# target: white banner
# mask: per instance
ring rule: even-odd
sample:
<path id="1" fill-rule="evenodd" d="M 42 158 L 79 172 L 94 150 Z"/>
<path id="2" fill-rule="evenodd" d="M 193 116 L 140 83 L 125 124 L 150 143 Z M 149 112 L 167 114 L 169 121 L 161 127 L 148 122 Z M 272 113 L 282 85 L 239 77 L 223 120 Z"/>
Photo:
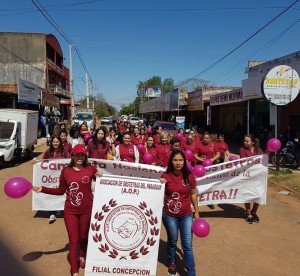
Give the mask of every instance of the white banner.
<path id="1" fill-rule="evenodd" d="M 268 155 L 260 155 L 215 165 L 210 167 L 206 167 L 206 174 L 203 178 L 196 178 L 198 195 L 199 206 L 210 204 L 229 203 L 236 203 L 257 202 L 262 204 L 266 204 L 266 199 L 268 164 Z M 140 178 L 159 179 L 165 168 L 143 164 L 106 160 L 92 159 L 88 160 L 99 170 L 108 175 L 130 176 Z M 39 186 L 54 187 L 59 185 L 59 178 L 62 168 L 67 165 L 70 161 L 69 159 L 52 159 L 50 160 L 41 160 L 34 164 L 33 173 L 33 186 Z M 64 207 L 65 195 L 59 196 L 50 195 L 39 193 L 32 193 L 33 198 L 32 205 L 32 210 L 63 210 Z"/>
<path id="2" fill-rule="evenodd" d="M 212 166 L 206 168 L 206 175 L 202 178 L 197 178 L 197 184 L 198 204 L 199 206 L 203 205 L 225 203 L 243 203 L 256 202 L 260 204 L 266 204 L 267 183 L 268 165 L 268 155 L 264 154 L 247 158 L 240 159 L 233 161 Z"/>
<path id="3" fill-rule="evenodd" d="M 86 266 L 85 271 L 85 275 L 156 275 L 157 261 L 160 237 L 160 231 L 164 192 L 164 185 L 159 182 L 159 180 L 140 178 L 113 176 L 104 175 L 96 181 L 91 223 L 89 234 Z"/>

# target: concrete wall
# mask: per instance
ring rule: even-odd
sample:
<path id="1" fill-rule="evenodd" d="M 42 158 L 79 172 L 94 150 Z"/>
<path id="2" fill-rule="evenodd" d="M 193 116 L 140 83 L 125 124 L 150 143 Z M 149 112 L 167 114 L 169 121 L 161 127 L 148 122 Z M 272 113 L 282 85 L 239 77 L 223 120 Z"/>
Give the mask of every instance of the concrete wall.
<path id="1" fill-rule="evenodd" d="M 46 88 L 46 34 L 28 33 L 0 33 L 0 44 L 4 47 L 0 47 L 0 84 L 13 84 L 17 83 L 19 78 L 36 84 L 42 88 Z"/>

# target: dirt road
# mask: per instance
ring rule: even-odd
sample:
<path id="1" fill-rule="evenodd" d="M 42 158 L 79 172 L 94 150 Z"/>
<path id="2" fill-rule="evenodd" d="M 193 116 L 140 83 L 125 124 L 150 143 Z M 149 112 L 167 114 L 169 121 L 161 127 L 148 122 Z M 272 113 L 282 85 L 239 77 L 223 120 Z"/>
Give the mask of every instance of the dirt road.
<path id="1" fill-rule="evenodd" d="M 202 239 L 195 237 L 194 242 L 194 248 L 197 267 L 197 275 L 286 275 L 299 275 L 300 267 L 299 257 L 300 253 L 300 202 L 291 196 L 280 194 L 271 187 L 268 189 L 267 206 L 260 206 L 259 213 L 262 222 L 249 225 L 245 223 L 243 205 L 218 205 L 215 210 L 211 210 L 206 207 L 200 207 L 200 216 L 208 221 L 211 227 L 211 234 L 206 238 Z M 54 224 L 48 225 L 48 215 L 31 211 L 31 194 L 16 200 L 8 198 L 3 191 L 3 184 L 12 177 L 19 176 L 32 180 L 32 165 L 30 161 L 17 166 L 5 168 L 0 171 L 1 190 L 0 195 L 1 209 L 0 232 L 0 255 L 1 275 L 25 276 L 30 275 L 42 276 L 63 275 L 69 275 L 69 265 L 67 260 L 68 246 L 68 240 L 63 220 L 59 218 Z M 166 236 L 163 226 L 157 265 L 157 275 L 167 275 Z M 36 147 L 35 156 L 40 155 L 47 147 L 42 144 Z M 178 250 L 178 265 L 182 264 L 182 251 Z M 181 268 L 180 275 L 187 275 Z M 79 275 L 84 275 L 82 270 Z"/>

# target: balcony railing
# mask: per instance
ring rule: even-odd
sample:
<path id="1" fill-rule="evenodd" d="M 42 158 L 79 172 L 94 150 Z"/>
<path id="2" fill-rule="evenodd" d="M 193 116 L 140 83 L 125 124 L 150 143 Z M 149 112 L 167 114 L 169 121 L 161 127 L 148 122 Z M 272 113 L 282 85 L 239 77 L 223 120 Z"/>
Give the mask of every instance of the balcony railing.
<path id="1" fill-rule="evenodd" d="M 48 88 L 49 92 L 56 95 L 60 95 L 66 97 L 71 98 L 71 93 L 68 91 L 54 84 L 48 84 Z"/>

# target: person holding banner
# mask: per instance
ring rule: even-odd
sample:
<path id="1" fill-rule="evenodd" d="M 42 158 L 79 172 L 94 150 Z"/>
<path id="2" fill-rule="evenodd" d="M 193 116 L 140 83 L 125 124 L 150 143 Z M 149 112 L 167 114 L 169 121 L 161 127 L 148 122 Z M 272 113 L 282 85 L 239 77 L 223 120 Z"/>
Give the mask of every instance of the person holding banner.
<path id="1" fill-rule="evenodd" d="M 139 153 L 138 149 L 135 145 L 131 144 L 131 134 L 128 132 L 123 133 L 122 142 L 120 145 L 116 146 L 116 156 L 115 154 L 116 160 L 130 162 L 135 163 L 139 163 Z"/>
<path id="2" fill-rule="evenodd" d="M 264 153 L 260 147 L 259 146 L 259 140 L 255 139 L 253 135 L 248 134 L 244 136 L 243 147 L 240 148 L 239 152 L 240 158 L 250 157 Z M 245 207 L 246 213 L 247 216 L 246 221 L 248 224 L 252 224 L 254 222 L 259 223 L 260 220 L 257 214 L 257 210 L 259 206 L 259 204 L 257 203 L 253 203 L 253 206 L 251 210 L 251 204 L 249 203 L 245 203 Z"/>
<path id="3" fill-rule="evenodd" d="M 69 239 L 69 260 L 71 267 L 71 275 L 78 276 L 79 266 L 78 262 L 83 270 L 85 267 L 85 260 L 87 247 L 88 237 L 93 201 L 92 182 L 96 177 L 103 175 L 92 165 L 88 163 L 87 152 L 83 144 L 78 144 L 73 148 L 72 153 L 71 160 L 68 166 L 62 169 L 59 182 L 59 187 L 55 188 L 50 188 L 42 186 L 34 186 L 32 191 L 55 195 L 62 195 L 66 192 L 66 197 L 64 209 L 64 219 Z"/>
<path id="4" fill-rule="evenodd" d="M 114 154 L 115 150 L 114 145 L 107 142 L 106 138 L 107 134 L 107 130 L 106 127 L 100 126 L 96 131 L 95 135 L 93 137 L 92 142 L 88 144 L 87 149 L 89 159 L 90 158 L 103 159 L 107 159 L 107 156 L 109 151 L 112 145 L 112 151 Z"/>
<path id="5" fill-rule="evenodd" d="M 195 213 L 194 218 L 199 219 L 198 203 L 195 189 L 196 183 L 194 176 L 188 169 L 184 153 L 180 150 L 173 150 L 171 154 L 166 172 L 163 173 L 160 180 L 165 183 L 165 193 L 162 220 L 167 232 L 167 249 L 169 265 L 168 271 L 168 275 L 172 276 L 177 274 L 176 263 L 176 250 L 178 238 L 178 231 L 180 234 L 182 247 L 184 252 L 184 258 L 187 269 L 188 276 L 195 276 L 196 274 L 194 256 L 192 242 L 192 232 L 193 214 L 191 205 L 193 205 Z"/>
<path id="6" fill-rule="evenodd" d="M 69 158 L 70 156 L 70 154 L 66 151 L 65 150 L 63 145 L 62 140 L 59 135 L 55 134 L 54 133 L 51 137 L 50 144 L 49 148 L 44 152 L 42 159 L 54 159 Z M 60 211 L 53 212 L 55 211 L 50 211 L 49 222 L 50 225 L 56 221 L 56 216 L 60 215 Z M 35 159 L 34 163 L 36 161 Z"/>

